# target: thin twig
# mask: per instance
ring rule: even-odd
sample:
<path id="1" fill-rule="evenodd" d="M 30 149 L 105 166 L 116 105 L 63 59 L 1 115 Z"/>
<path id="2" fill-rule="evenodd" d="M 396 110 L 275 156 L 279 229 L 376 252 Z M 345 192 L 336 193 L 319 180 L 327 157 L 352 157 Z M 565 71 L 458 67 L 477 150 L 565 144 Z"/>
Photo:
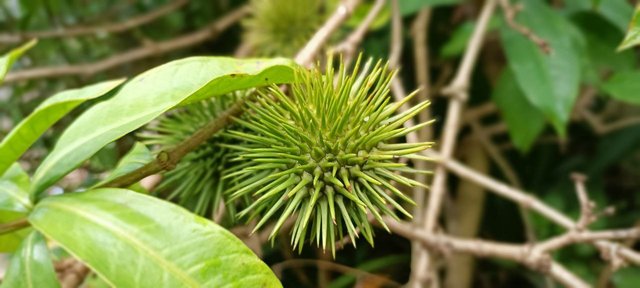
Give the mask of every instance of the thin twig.
<path id="1" fill-rule="evenodd" d="M 469 42 L 461 63 L 456 75 L 449 86 L 443 92 L 450 96 L 450 100 L 444 125 L 443 135 L 441 139 L 442 155 L 447 159 L 452 156 L 456 145 L 456 139 L 458 134 L 460 118 L 462 110 L 468 96 L 468 88 L 470 80 L 470 76 L 474 67 L 485 36 L 489 21 L 494 11 L 496 4 L 496 0 L 487 0 L 484 4 L 475 29 Z M 431 232 L 435 231 L 437 220 L 440 213 L 445 191 L 445 187 L 447 179 L 447 171 L 443 165 L 438 165 L 435 170 L 435 174 L 429 196 L 427 209 L 423 215 L 424 221 L 424 228 L 427 232 Z M 425 276 L 430 274 L 433 268 L 431 256 L 421 258 L 414 272 Z M 424 286 L 431 280 L 427 277 L 422 277 L 420 281 Z"/>
<path id="2" fill-rule="evenodd" d="M 216 37 L 220 35 L 220 33 L 239 21 L 249 11 L 246 5 L 231 12 L 202 29 L 195 32 L 172 39 L 157 43 L 153 43 L 118 54 L 96 62 L 74 65 L 69 65 L 28 69 L 11 73 L 6 76 L 5 81 L 8 83 L 34 79 L 59 77 L 66 76 L 81 76 L 88 77 L 107 70 L 142 59 L 158 55 L 166 54 L 168 52 L 193 46 Z"/>
<path id="3" fill-rule="evenodd" d="M 319 268 L 321 267 L 334 270 L 346 274 L 351 274 L 358 277 L 369 277 L 374 278 L 380 281 L 380 283 L 385 283 L 391 287 L 402 287 L 402 285 L 390 279 L 368 272 L 330 261 L 326 261 L 313 259 L 291 259 L 272 265 L 271 268 L 278 277 L 281 278 L 283 270 L 289 267 L 308 266 L 315 266 Z"/>
<path id="4" fill-rule="evenodd" d="M 386 0 L 377 0 L 373 6 L 369 11 L 365 18 L 358 26 L 347 38 L 337 45 L 336 44 L 335 53 L 343 53 L 344 61 L 346 63 L 350 63 L 354 57 L 356 53 L 357 48 L 363 40 L 366 34 L 375 20 L 377 15 L 381 12 L 384 7 Z"/>
<path id="5" fill-rule="evenodd" d="M 438 159 L 450 172 L 460 177 L 471 181 L 486 188 L 491 191 L 524 207 L 536 212 L 545 218 L 569 230 L 573 230 L 576 226 L 576 222 L 552 207 L 533 196 L 521 190 L 509 186 L 490 177 L 477 172 L 469 168 L 453 159 L 446 159 L 442 157 L 436 151 L 430 150 L 424 152 L 425 156 Z M 594 243 L 599 249 L 616 253 L 612 256 L 618 256 L 636 265 L 640 265 L 640 253 L 627 247 L 622 247 L 619 244 L 601 240 Z"/>
<path id="6" fill-rule="evenodd" d="M 0 34 L 0 44 L 20 43 L 28 39 L 39 38 L 41 39 L 46 38 L 69 37 L 68 38 L 88 35 L 92 35 L 105 33 L 119 33 L 125 31 L 144 25 L 170 13 L 188 3 L 188 0 L 175 0 L 148 13 L 131 18 L 121 22 L 117 22 L 96 26 L 88 26 L 80 25 L 72 27 L 66 27 L 53 30 L 41 31 L 33 31 L 16 34 Z"/>
<path id="7" fill-rule="evenodd" d="M 409 239 L 415 239 L 420 241 L 427 247 L 434 251 L 439 251 L 445 255 L 453 253 L 465 253 L 480 257 L 502 258 L 523 264 L 530 268 L 550 276 L 557 281 L 569 287 L 589 287 L 589 285 L 569 271 L 561 265 L 555 262 L 546 254 L 539 255 L 531 253 L 532 248 L 527 245 L 503 243 L 492 241 L 473 239 L 464 239 L 446 235 L 428 233 L 424 230 L 417 230 L 410 225 L 399 222 L 389 217 L 385 217 L 385 223 L 393 232 Z"/>
<path id="8" fill-rule="evenodd" d="M 343 22 L 347 20 L 361 0 L 348 0 L 345 2 L 341 3 L 333 14 L 325 23 L 314 35 L 300 52 L 296 55 L 295 60 L 298 63 L 305 65 L 309 65 L 312 63 L 315 56 L 333 33 L 337 29 L 341 26 Z"/>
<path id="9" fill-rule="evenodd" d="M 509 2 L 509 0 L 500 0 L 500 5 L 504 13 L 506 23 L 513 29 L 527 38 L 538 46 L 545 54 L 549 54 L 552 51 L 548 43 L 548 42 L 538 36 L 530 29 L 516 22 L 515 18 L 520 8 L 515 6 L 512 6 Z"/>

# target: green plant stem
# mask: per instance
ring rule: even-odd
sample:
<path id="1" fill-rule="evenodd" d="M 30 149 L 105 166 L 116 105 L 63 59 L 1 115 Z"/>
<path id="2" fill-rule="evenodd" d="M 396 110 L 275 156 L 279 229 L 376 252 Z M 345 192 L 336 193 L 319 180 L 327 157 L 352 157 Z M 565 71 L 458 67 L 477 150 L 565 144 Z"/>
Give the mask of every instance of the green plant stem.
<path id="1" fill-rule="evenodd" d="M 0 235 L 5 234 L 6 234 L 19 230 L 30 226 L 30 224 L 27 219 L 28 218 L 23 218 L 11 222 L 0 224 Z"/>
<path id="2" fill-rule="evenodd" d="M 127 187 L 139 181 L 148 176 L 164 171 L 172 170 L 184 156 L 195 149 L 202 144 L 213 135 L 225 127 L 231 122 L 232 118 L 242 114 L 244 102 L 255 96 L 251 95 L 238 101 L 226 110 L 218 117 L 205 125 L 188 138 L 171 150 L 160 152 L 155 160 L 129 173 L 105 183 L 99 186 L 100 188 L 105 187 Z"/>

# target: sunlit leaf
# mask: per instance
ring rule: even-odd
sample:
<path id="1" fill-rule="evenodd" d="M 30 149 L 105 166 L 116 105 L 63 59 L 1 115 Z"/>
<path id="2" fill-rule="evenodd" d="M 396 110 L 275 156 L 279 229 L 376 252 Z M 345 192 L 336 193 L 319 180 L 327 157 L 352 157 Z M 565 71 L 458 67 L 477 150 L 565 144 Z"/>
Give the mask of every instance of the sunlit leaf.
<path id="1" fill-rule="evenodd" d="M 44 239 L 40 233 L 33 231 L 25 238 L 17 252 L 12 256 L 10 264 L 0 288 L 51 288 L 60 287 L 54 269 L 48 248 Z"/>
<path id="2" fill-rule="evenodd" d="M 640 44 L 640 4 L 635 10 L 629 25 L 626 36 L 618 48 L 619 51 L 629 48 L 636 45 Z"/>
<path id="3" fill-rule="evenodd" d="M 193 214 L 180 207 L 165 201 L 124 189 L 99 189 L 91 191 L 48 197 L 37 204 L 29 217 L 30 223 L 38 230 L 61 245 L 67 251 L 85 263 L 114 287 L 224 287 L 281 287 L 280 283 L 269 268 L 255 256 L 251 250 L 232 234 L 216 224 Z"/>
<path id="4" fill-rule="evenodd" d="M 28 50 L 34 46 L 37 42 L 35 39 L 26 43 L 19 47 L 12 50 L 8 53 L 0 57 L 0 84 L 13 64 L 16 60 L 20 57 Z"/>
<path id="5" fill-rule="evenodd" d="M 122 83 L 125 80 L 113 80 L 111 81 L 103 82 L 78 89 L 74 89 L 61 92 L 47 99 L 13 129 L 0 143 L 0 175 L 13 163 L 50 127 L 74 108 L 86 101 L 104 95 Z"/>
<path id="6" fill-rule="evenodd" d="M 53 184 L 109 143 L 140 127 L 173 107 L 228 92 L 276 83 L 285 83 L 293 80 L 292 61 L 285 59 L 236 59 L 224 57 L 191 57 L 162 65 L 139 75 L 127 83 L 110 99 L 95 105 L 75 120 L 61 136 L 53 150 L 44 160 L 34 174 L 31 196 L 35 197 L 45 189 Z"/>

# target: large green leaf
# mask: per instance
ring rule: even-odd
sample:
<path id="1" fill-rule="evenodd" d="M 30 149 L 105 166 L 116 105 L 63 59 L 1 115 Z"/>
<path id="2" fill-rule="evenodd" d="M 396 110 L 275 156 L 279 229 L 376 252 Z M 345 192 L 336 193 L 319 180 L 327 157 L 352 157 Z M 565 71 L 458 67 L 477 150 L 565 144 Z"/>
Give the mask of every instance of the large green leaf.
<path id="1" fill-rule="evenodd" d="M 37 42 L 36 40 L 32 40 L 19 47 L 12 50 L 8 53 L 0 57 L 0 84 L 2 81 L 6 75 L 6 74 L 16 60 L 23 55 L 26 51 L 34 46 Z"/>
<path id="2" fill-rule="evenodd" d="M 567 12 L 571 13 L 578 12 L 593 11 L 600 14 L 618 29 L 621 31 L 626 31 L 629 19 L 631 19 L 633 12 L 633 7 L 628 0 L 612 0 L 600 1 L 600 3 L 593 3 L 598 0 L 571 0 L 563 3 Z"/>
<path id="3" fill-rule="evenodd" d="M 8 269 L 0 288 L 51 288 L 60 287 L 51 260 L 50 254 L 45 241 L 40 233 L 34 231 L 25 238 L 17 252 L 13 255 Z"/>
<path id="4" fill-rule="evenodd" d="M 140 127 L 170 109 L 178 105 L 237 90 L 277 83 L 293 82 L 293 61 L 285 59 L 237 59 L 222 57 L 193 57 L 171 62 L 152 69 L 136 77 L 122 87 L 113 97 L 90 108 L 66 129 L 56 144 L 53 150 L 38 168 L 34 175 L 31 194 L 33 198 L 57 181 L 107 144 Z"/>
<path id="5" fill-rule="evenodd" d="M 623 72 L 618 72 L 613 75 L 602 85 L 602 89 L 614 98 L 626 102 L 640 105 L 640 71 L 625 71 Z"/>
<path id="6" fill-rule="evenodd" d="M 503 46 L 507 55 L 509 66 L 513 71 L 516 79 L 528 100 L 541 110 L 561 136 L 565 135 L 568 120 L 577 96 L 580 81 L 581 47 L 577 32 L 569 22 L 541 1 L 535 0 L 522 1 L 524 6 L 516 20 L 530 29 L 540 37 L 548 42 L 551 51 L 547 54 L 542 51 L 539 46 L 526 37 L 505 25 L 501 30 Z"/>
<path id="7" fill-rule="evenodd" d="M 30 223 L 38 230 L 61 245 L 64 249 L 84 262 L 115 287 L 229 287 L 282 287 L 270 269 L 232 234 L 216 224 L 189 212 L 183 208 L 165 201 L 124 189 L 107 188 L 48 197 L 37 204 L 29 217 Z"/>
<path id="8" fill-rule="evenodd" d="M 640 5 L 638 5 L 633 15 L 625 38 L 619 46 L 618 50 L 623 50 L 631 47 L 640 44 Z"/>
<path id="9" fill-rule="evenodd" d="M 143 144 L 139 142 L 136 142 L 129 152 L 120 160 L 113 172 L 103 179 L 100 183 L 96 184 L 97 187 L 112 180 L 135 170 L 139 168 L 152 161 L 154 157 L 151 151 Z"/>
<path id="10" fill-rule="evenodd" d="M 523 152 L 527 152 L 533 143 L 543 130 L 545 125 L 544 115 L 534 106 L 527 100 L 515 79 L 513 72 L 507 67 L 499 78 L 495 88 L 493 92 L 492 97 L 498 107 L 507 126 L 510 135 L 516 148 Z"/>
<path id="11" fill-rule="evenodd" d="M 114 80 L 100 83 L 77 89 L 74 89 L 61 92 L 47 99 L 42 103 L 27 117 L 16 126 L 0 143 L 0 175 L 13 163 L 50 127 L 70 111 L 85 101 L 101 96 L 112 90 L 125 80 L 121 80 Z"/>

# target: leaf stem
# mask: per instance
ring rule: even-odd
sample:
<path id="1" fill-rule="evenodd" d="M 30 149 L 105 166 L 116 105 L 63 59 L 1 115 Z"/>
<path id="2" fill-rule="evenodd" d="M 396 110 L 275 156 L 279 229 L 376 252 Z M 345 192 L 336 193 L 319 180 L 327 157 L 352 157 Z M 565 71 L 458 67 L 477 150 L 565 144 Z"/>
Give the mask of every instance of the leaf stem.
<path id="1" fill-rule="evenodd" d="M 0 224 L 0 235 L 5 234 L 6 234 L 19 230 L 30 226 L 30 224 L 27 219 L 28 218 L 23 218 L 11 222 L 5 223 Z"/>

